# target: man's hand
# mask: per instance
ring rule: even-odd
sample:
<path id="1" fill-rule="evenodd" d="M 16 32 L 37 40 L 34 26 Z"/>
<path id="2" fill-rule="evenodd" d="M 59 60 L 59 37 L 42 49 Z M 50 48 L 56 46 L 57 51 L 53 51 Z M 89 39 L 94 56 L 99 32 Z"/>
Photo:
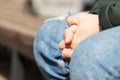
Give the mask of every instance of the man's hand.
<path id="1" fill-rule="evenodd" d="M 59 47 L 62 51 L 62 57 L 65 59 L 69 60 L 71 58 L 72 54 L 73 51 L 76 46 L 82 41 L 86 38 L 99 32 L 100 32 L 101 28 L 100 29 L 98 15 L 91 14 L 85 13 L 81 13 L 79 14 L 74 15 L 70 17 L 69 17 L 67 21 L 69 26 L 69 28 L 64 31 L 64 40 L 60 42 Z"/>

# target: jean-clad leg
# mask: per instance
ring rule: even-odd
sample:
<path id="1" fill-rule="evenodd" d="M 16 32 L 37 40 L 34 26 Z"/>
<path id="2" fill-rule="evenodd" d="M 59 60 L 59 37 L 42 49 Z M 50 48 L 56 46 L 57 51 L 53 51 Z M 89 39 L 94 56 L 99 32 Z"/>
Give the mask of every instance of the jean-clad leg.
<path id="1" fill-rule="evenodd" d="M 76 48 L 72 56 L 71 62 L 70 65 L 70 76 L 71 80 L 120 80 L 120 27 L 115 27 L 101 32 L 95 35 L 88 38 L 80 43 Z"/>
<path id="2" fill-rule="evenodd" d="M 50 20 L 45 22 L 38 32 L 38 33 L 35 39 L 34 46 L 34 53 L 36 61 L 39 67 L 39 68 L 44 75 L 47 80 L 67 80 L 69 77 L 69 66 L 67 62 L 64 62 L 61 56 L 61 52 L 58 47 L 59 42 L 62 40 L 63 40 L 63 35 L 64 29 L 68 27 L 67 22 L 66 24 L 66 19 L 62 20 Z"/>

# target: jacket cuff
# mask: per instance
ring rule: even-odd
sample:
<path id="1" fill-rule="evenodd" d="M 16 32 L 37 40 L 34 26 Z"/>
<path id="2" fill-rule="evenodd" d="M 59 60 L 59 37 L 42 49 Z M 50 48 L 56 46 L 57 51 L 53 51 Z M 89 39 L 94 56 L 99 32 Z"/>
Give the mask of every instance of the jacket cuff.
<path id="1" fill-rule="evenodd" d="M 108 12 L 109 12 L 110 5 L 106 5 L 100 9 L 99 16 L 99 24 L 102 28 L 104 30 L 110 28 L 112 28 L 113 27 L 110 21 Z"/>

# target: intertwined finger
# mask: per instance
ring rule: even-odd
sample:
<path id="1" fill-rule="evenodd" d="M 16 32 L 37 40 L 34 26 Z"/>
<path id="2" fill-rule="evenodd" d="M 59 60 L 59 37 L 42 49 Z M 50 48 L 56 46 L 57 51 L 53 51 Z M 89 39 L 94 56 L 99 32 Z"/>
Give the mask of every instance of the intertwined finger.
<path id="1" fill-rule="evenodd" d="M 80 21 L 79 17 L 76 15 L 72 15 L 74 16 L 70 16 L 67 20 L 67 25 L 68 23 L 69 27 L 73 25 L 79 25 Z"/>
<path id="2" fill-rule="evenodd" d="M 62 42 L 61 40 L 58 46 L 60 50 L 63 50 L 65 47 L 65 43 L 63 39 Z"/>
<path id="3" fill-rule="evenodd" d="M 75 25 L 74 25 L 70 27 L 64 31 L 64 36 L 65 44 L 70 44 L 74 36 L 74 34 L 76 30 L 77 26 Z"/>
<path id="4" fill-rule="evenodd" d="M 64 48 L 62 51 L 62 55 L 63 59 L 67 60 L 65 61 L 70 61 L 70 59 L 72 55 L 73 50 L 70 48 Z"/>

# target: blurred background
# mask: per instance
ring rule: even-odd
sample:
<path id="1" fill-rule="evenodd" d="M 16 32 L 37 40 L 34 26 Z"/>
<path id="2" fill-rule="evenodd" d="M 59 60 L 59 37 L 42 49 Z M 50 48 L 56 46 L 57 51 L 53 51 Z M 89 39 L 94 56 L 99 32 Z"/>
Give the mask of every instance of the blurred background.
<path id="1" fill-rule="evenodd" d="M 34 38 L 38 30 L 43 23 L 45 19 L 66 15 L 69 12 L 73 13 L 77 13 L 83 11 L 89 11 L 97 0 L 0 0 L 0 80 L 44 80 L 44 78 L 40 71 L 39 70 L 36 64 L 33 53 L 33 44 Z"/>

